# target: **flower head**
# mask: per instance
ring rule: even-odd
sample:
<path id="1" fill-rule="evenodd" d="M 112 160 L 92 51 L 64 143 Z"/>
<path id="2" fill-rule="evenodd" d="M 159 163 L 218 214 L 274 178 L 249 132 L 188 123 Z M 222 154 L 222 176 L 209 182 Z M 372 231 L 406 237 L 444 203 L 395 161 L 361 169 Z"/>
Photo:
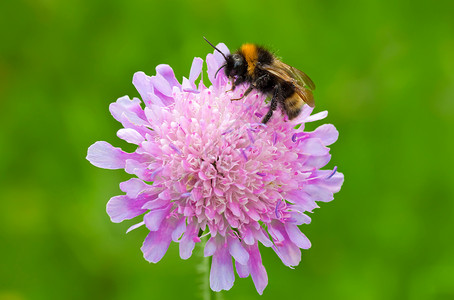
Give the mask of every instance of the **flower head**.
<path id="1" fill-rule="evenodd" d="M 204 249 L 204 256 L 212 256 L 210 286 L 215 291 L 231 289 L 234 280 L 232 257 L 239 277 L 251 276 L 257 290 L 261 295 L 268 282 L 267 274 L 261 260 L 258 243 L 273 249 L 285 265 L 291 267 L 299 264 L 301 257 L 300 249 L 307 249 L 312 244 L 297 226 L 310 223 L 309 212 L 318 207 L 315 201 L 330 202 L 343 183 L 343 175 L 335 170 L 319 170 L 330 161 L 329 145 L 336 141 L 338 133 L 332 124 L 322 125 L 312 132 L 304 132 L 304 123 L 325 118 L 326 112 L 311 115 L 312 109 L 305 104 L 300 116 L 290 121 L 278 111 L 266 125 L 259 123 L 268 110 L 264 95 L 253 92 L 239 101 L 232 102 L 231 98 L 239 98 L 245 87 L 230 91 L 231 84 L 221 71 L 215 79 L 215 73 L 224 62 L 222 55 L 216 52 L 207 56 L 208 76 L 213 85 L 206 87 L 202 81 L 195 83 L 202 71 L 203 61 L 199 58 L 194 59 L 189 76 L 179 83 L 169 65 L 158 65 L 155 76 L 149 77 L 140 71 L 134 75 L 133 82 L 142 97 L 144 108 L 139 99 L 120 98 L 110 105 L 111 114 L 124 126 L 116 134 L 122 139 L 137 146 L 136 152 L 128 153 L 105 142 L 97 142 L 88 149 L 87 159 L 95 166 L 108 169 L 123 169 L 135 177 L 119 185 L 125 194 L 111 198 L 107 205 L 107 212 L 114 223 L 140 216 L 140 222 L 131 227 L 128 231 L 143 225 L 150 231 L 141 248 L 146 260 L 156 263 L 163 257 L 172 241 L 179 243 L 180 255 L 183 260 L 190 257 L 196 243 L 201 243 L 201 235 L 209 237 Z M 226 46 L 221 44 L 217 47 L 228 54 Z"/>

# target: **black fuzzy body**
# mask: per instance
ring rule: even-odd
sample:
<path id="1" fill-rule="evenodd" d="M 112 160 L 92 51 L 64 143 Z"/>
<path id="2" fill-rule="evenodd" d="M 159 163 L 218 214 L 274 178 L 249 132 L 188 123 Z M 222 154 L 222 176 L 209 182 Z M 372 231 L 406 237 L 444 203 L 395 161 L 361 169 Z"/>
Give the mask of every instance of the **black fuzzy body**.
<path id="1" fill-rule="evenodd" d="M 250 84 L 243 97 L 247 95 L 250 91 L 254 89 L 271 97 L 269 112 L 262 118 L 262 123 L 267 123 L 278 106 L 279 105 L 284 112 L 286 112 L 290 119 L 295 118 L 299 111 L 290 116 L 287 112 L 285 101 L 295 93 L 295 88 L 293 83 L 286 81 L 264 69 L 263 66 L 268 66 L 272 65 L 274 60 L 276 59 L 272 53 L 262 47 L 250 44 L 246 44 L 233 54 L 226 56 L 225 73 L 228 77 L 233 79 L 232 90 L 237 86 L 245 82 Z"/>

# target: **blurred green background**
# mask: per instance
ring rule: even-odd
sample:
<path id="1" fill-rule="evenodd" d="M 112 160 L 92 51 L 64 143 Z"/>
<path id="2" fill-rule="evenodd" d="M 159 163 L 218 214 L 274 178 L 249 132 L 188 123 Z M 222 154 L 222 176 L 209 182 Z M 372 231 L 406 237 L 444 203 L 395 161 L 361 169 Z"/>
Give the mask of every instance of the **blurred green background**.
<path id="1" fill-rule="evenodd" d="M 453 173 L 454 101 L 454 1 L 283 1 L 161 1 L 17 0 L 0 3 L 0 231 L 0 299 L 199 299 L 202 279 L 197 269 L 201 261 L 196 255 L 186 261 L 180 260 L 177 246 L 173 243 L 163 260 L 157 264 L 150 264 L 143 259 L 140 247 L 147 232 L 143 228 L 126 235 L 125 231 L 133 222 L 112 224 L 104 210 L 109 197 L 122 193 L 117 185 L 130 177 L 123 172 L 98 169 L 85 160 L 87 148 L 97 140 L 105 140 L 117 146 L 128 147 L 114 134 L 122 126 L 110 116 L 107 105 L 123 95 L 139 96 L 131 82 L 134 72 L 141 70 L 153 76 L 156 64 L 167 63 L 173 67 L 179 79 L 188 75 L 193 56 L 203 57 L 212 50 L 202 39 L 203 34 L 213 42 L 225 42 L 232 50 L 247 41 L 267 45 L 287 62 L 307 72 L 316 84 L 316 111 L 329 110 L 329 118 L 310 127 L 330 122 L 340 130 L 339 140 L 332 146 L 332 160 L 328 167 L 338 166 L 345 175 L 345 184 L 332 203 L 322 203 L 312 216 L 312 224 L 301 227 L 312 242 L 312 249 L 303 252 L 302 263 L 294 270 L 285 267 L 271 250 L 262 247 L 262 255 L 270 280 L 262 299 L 454 299 L 454 178 Z M 224 299 L 259 299 L 251 278 L 237 279 L 234 288 L 219 295 Z"/>

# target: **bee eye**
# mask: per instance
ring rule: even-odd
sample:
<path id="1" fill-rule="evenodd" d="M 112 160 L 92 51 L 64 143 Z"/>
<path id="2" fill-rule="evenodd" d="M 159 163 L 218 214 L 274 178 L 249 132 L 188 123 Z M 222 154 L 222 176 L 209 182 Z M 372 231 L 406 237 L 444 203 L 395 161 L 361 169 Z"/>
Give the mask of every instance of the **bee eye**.
<path id="1" fill-rule="evenodd" d="M 242 64 L 242 60 L 240 55 L 236 54 L 234 55 L 233 56 L 234 64 L 234 68 L 238 67 Z"/>

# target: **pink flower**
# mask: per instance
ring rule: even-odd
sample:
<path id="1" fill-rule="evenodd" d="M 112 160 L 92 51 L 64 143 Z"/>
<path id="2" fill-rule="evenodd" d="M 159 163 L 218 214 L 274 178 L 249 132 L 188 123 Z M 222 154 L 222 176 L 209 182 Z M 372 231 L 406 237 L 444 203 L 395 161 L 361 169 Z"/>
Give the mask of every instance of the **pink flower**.
<path id="1" fill-rule="evenodd" d="M 111 198 L 107 205 L 107 212 L 114 223 L 138 217 L 141 221 L 127 231 L 143 225 L 150 231 L 141 248 L 146 260 L 156 263 L 163 257 L 172 241 L 179 243 L 180 255 L 183 260 L 190 257 L 196 243 L 201 242 L 201 232 L 209 237 L 204 250 L 204 256 L 213 256 L 210 277 L 210 286 L 214 291 L 229 290 L 234 284 L 233 256 L 237 273 L 241 277 L 251 276 L 258 292 L 262 294 L 268 282 L 267 274 L 261 260 L 258 242 L 273 249 L 285 265 L 292 267 L 299 264 L 301 257 L 300 249 L 308 249 L 312 244 L 297 226 L 310 223 L 310 218 L 306 213 L 318 207 L 316 201 L 329 202 L 340 189 L 344 176 L 335 170 L 319 170 L 330 161 L 329 145 L 336 141 L 338 133 L 332 124 L 322 125 L 312 132 L 304 132 L 304 123 L 324 119 L 327 111 L 310 116 L 312 109 L 305 104 L 300 116 L 290 122 L 284 114 L 277 111 L 266 125 L 259 122 L 268 109 L 263 95 L 253 92 L 240 101 L 230 102 L 231 98 L 239 98 L 245 87 L 229 92 L 231 86 L 226 76 L 221 72 L 214 78 L 215 71 L 225 62 L 220 53 L 207 55 L 208 76 L 213 85 L 206 87 L 203 82 L 195 84 L 202 71 L 203 61 L 199 58 L 194 59 L 189 76 L 180 85 L 169 65 L 159 65 L 155 76 L 150 77 L 141 72 L 134 74 L 133 82 L 145 105 L 144 109 L 139 99 L 120 98 L 110 105 L 111 114 L 124 126 L 116 133 L 120 138 L 137 146 L 136 152 L 128 153 L 105 142 L 97 142 L 88 149 L 87 159 L 95 166 L 108 169 L 122 169 L 136 176 L 119 185 L 125 194 Z M 226 46 L 220 43 L 221 52 L 228 53 Z"/>

